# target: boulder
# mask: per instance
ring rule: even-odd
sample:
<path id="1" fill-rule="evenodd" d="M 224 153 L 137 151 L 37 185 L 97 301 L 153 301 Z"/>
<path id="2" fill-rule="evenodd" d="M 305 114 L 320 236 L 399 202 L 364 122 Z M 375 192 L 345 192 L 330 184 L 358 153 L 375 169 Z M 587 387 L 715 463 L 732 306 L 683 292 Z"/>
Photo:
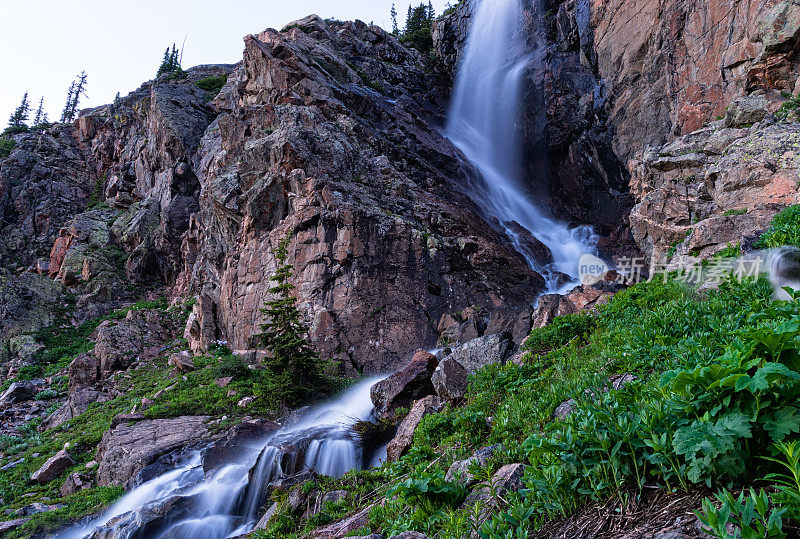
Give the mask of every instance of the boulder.
<path id="1" fill-rule="evenodd" d="M 280 509 L 280 504 L 275 501 L 268 509 L 265 513 L 259 520 L 253 529 L 253 531 L 262 530 L 266 529 L 268 526 L 270 521 Z"/>
<path id="2" fill-rule="evenodd" d="M 740 97 L 732 102 L 727 110 L 725 118 L 725 125 L 729 128 L 737 128 L 748 127 L 765 119 L 772 109 L 774 111 L 777 107 L 772 107 L 769 99 L 762 93 L 757 93 Z"/>
<path id="3" fill-rule="evenodd" d="M 408 407 L 415 400 L 434 393 L 431 377 L 438 364 L 437 357 L 420 349 L 414 355 L 411 362 L 399 371 L 372 386 L 370 396 L 378 415 L 385 418 L 391 417 L 396 409 L 402 407 Z"/>
<path id="4" fill-rule="evenodd" d="M 472 374 L 482 367 L 493 364 L 501 364 L 513 353 L 514 345 L 511 335 L 507 333 L 486 336 L 475 339 L 454 349 L 447 358 L 458 362 L 465 368 L 468 374 Z"/>
<path id="5" fill-rule="evenodd" d="M 174 353 L 169 356 L 168 364 L 176 369 L 177 372 L 182 373 L 186 373 L 196 370 L 190 351 L 183 351 L 178 353 Z"/>
<path id="6" fill-rule="evenodd" d="M 72 458 L 65 450 L 61 450 L 50 458 L 35 472 L 31 475 L 31 480 L 41 484 L 45 484 L 60 476 L 66 469 L 75 464 Z"/>
<path id="7" fill-rule="evenodd" d="M 7 390 L 0 395 L 0 409 L 7 407 L 20 402 L 24 402 L 33 399 L 36 393 L 36 386 L 30 381 L 24 380 L 22 381 L 14 382 L 9 386 Z"/>
<path id="8" fill-rule="evenodd" d="M 469 458 L 453 462 L 446 472 L 445 481 L 460 481 L 469 486 L 474 485 L 477 481 L 474 476 L 470 473 L 470 468 L 475 464 L 481 466 L 485 466 L 486 464 L 500 447 L 499 444 L 478 449 Z"/>
<path id="9" fill-rule="evenodd" d="M 451 354 L 441 361 L 432 376 L 432 383 L 437 395 L 444 399 L 455 400 L 462 398 L 467 387 L 467 377 L 483 367 L 492 364 L 502 364 L 511 356 L 515 348 L 511 335 L 507 333 L 479 337 L 453 350 Z"/>
<path id="10" fill-rule="evenodd" d="M 499 469 L 492 477 L 490 481 L 496 496 L 501 497 L 505 497 L 508 493 L 520 490 L 523 485 L 522 478 L 523 480 L 525 465 L 516 463 L 506 465 Z M 484 504 L 483 511 L 490 511 L 494 502 L 492 498 L 492 489 L 487 485 L 479 488 L 468 495 L 461 507 L 470 508 L 477 502 Z"/>
<path id="11" fill-rule="evenodd" d="M 54 504 L 50 505 L 36 502 L 38 503 L 29 504 L 14 511 L 14 515 L 20 517 L 26 517 L 35 515 L 41 513 L 54 511 L 63 508 L 66 504 Z"/>
<path id="12" fill-rule="evenodd" d="M 92 484 L 90 479 L 87 475 L 78 473 L 71 473 L 65 480 L 59 490 L 62 497 L 66 497 L 87 488 L 91 488 Z"/>
<path id="13" fill-rule="evenodd" d="M 175 333 L 177 329 L 173 317 L 168 313 L 155 309 L 129 310 L 126 318 L 116 323 L 104 322 L 96 329 L 94 334 L 96 341 L 94 353 L 100 363 L 100 373 L 102 377 L 107 377 L 117 371 L 126 369 L 138 358 L 145 355 L 148 349 L 161 344 Z"/>
<path id="14" fill-rule="evenodd" d="M 389 443 L 387 447 L 387 457 L 389 461 L 397 461 L 412 444 L 414 432 L 421 421 L 425 416 L 434 413 L 438 413 L 443 407 L 441 400 L 436 395 L 430 395 L 415 402 L 410 411 L 400 424 L 395 436 Z"/>
<path id="15" fill-rule="evenodd" d="M 451 401 L 457 401 L 462 399 L 467 388 L 468 382 L 468 372 L 459 362 L 446 357 L 435 370 L 431 380 L 437 395 L 443 399 Z"/>
<path id="16" fill-rule="evenodd" d="M 21 518 L 8 521 L 0 522 L 0 535 L 10 532 L 22 526 L 32 519 L 28 518 Z"/>
<path id="17" fill-rule="evenodd" d="M 94 355 L 87 353 L 81 353 L 68 365 L 68 387 L 71 392 L 78 388 L 86 386 L 94 386 L 100 378 L 100 362 Z"/>
<path id="18" fill-rule="evenodd" d="M 310 536 L 314 539 L 337 539 L 348 536 L 353 532 L 368 524 L 369 520 L 369 512 L 373 506 L 371 505 L 345 518 L 324 527 L 315 530 Z"/>
<path id="19" fill-rule="evenodd" d="M 149 420 L 120 424 L 104 434 L 97 451 L 98 468 L 97 477 L 99 486 L 124 485 L 139 472 L 163 455 L 182 448 L 208 442 L 219 437 L 211 432 L 207 424 L 211 417 L 203 416 L 185 416 L 174 418 Z"/>

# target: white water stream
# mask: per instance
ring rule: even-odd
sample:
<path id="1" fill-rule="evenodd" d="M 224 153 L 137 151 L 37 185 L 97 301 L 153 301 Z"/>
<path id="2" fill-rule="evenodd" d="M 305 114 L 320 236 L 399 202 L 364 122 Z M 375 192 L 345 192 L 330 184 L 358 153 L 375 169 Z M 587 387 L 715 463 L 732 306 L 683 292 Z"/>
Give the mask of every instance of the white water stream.
<path id="1" fill-rule="evenodd" d="M 239 448 L 241 456 L 206 477 L 203 470 L 201 452 L 195 452 L 187 456 L 183 465 L 135 488 L 89 524 L 71 529 L 58 536 L 65 539 L 143 537 L 158 539 L 198 538 L 219 539 L 246 533 L 256 524 L 264 506 L 266 490 L 270 482 L 308 468 L 325 475 L 340 476 L 352 469 L 360 469 L 366 457 L 371 465 L 379 455 L 363 455 L 357 441 L 350 436 L 349 428 L 354 422 L 370 419 L 373 409 L 369 389 L 382 378 L 376 377 L 359 382 L 333 401 L 312 408 L 302 414 L 298 420 L 258 443 Z M 161 511 L 166 516 L 143 529 L 141 517 L 151 511 Z"/>
<path id="2" fill-rule="evenodd" d="M 474 199 L 489 215 L 498 219 L 519 252 L 525 256 L 532 268 L 544 276 L 550 291 L 556 291 L 560 272 L 577 279 L 579 258 L 594 251 L 595 236 L 589 227 L 570 228 L 554 220 L 532 202 L 520 183 L 522 164 L 519 121 L 520 105 L 525 74 L 531 62 L 539 61 L 536 55 L 527 54 L 523 25 L 525 20 L 521 0 L 481 0 L 474 17 L 467 45 L 457 77 L 447 130 L 448 137 L 480 171 L 483 177 L 475 187 Z M 550 249 L 553 256 L 552 262 L 544 264 L 534 259 L 514 223 L 520 225 Z"/>

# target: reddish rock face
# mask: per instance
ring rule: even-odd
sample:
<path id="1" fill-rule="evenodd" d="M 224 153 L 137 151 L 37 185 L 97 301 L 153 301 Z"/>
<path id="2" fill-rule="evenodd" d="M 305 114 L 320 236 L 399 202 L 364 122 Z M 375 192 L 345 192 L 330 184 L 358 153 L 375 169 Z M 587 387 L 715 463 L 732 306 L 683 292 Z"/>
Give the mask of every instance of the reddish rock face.
<path id="1" fill-rule="evenodd" d="M 792 91 L 796 77 L 788 68 L 791 61 L 785 52 L 796 44 L 797 17 L 792 8 L 784 17 L 788 3 L 777 0 L 711 0 L 704 2 L 689 0 L 591 0 L 591 16 L 600 74 L 608 83 L 611 107 L 609 120 L 616 127 L 615 149 L 620 156 L 627 157 L 645 146 L 664 143 L 671 136 L 695 131 L 707 121 L 723 115 L 729 103 L 747 90 L 774 88 Z"/>
<path id="2" fill-rule="evenodd" d="M 434 346 L 438 338 L 437 324 L 443 314 L 479 304 L 490 309 L 505 305 L 525 305 L 542 289 L 543 281 L 510 246 L 505 236 L 485 222 L 472 202 L 459 191 L 467 179 L 454 148 L 432 126 L 445 105 L 443 83 L 417 53 L 406 49 L 379 28 L 359 23 L 330 23 L 311 16 L 283 34 L 272 30 L 246 38 L 244 60 L 214 103 L 223 112 L 205 133 L 193 167 L 201 182 L 200 211 L 193 221 L 184 245 L 185 258 L 194 262 L 184 271 L 200 294 L 187 334 L 195 349 L 207 347 L 214 340 L 227 340 L 232 350 L 252 349 L 263 316 L 261 312 L 276 265 L 271 250 L 285 237 L 290 235 L 289 262 L 294 266 L 296 291 L 319 352 L 340 361 L 345 373 L 377 373 L 397 369 L 418 346 Z"/>

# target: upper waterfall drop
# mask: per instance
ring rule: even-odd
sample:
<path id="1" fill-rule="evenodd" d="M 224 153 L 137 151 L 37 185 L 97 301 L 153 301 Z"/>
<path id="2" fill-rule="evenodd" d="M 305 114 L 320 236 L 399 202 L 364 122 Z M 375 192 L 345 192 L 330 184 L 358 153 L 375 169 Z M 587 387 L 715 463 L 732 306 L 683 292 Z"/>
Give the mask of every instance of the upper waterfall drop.
<path id="1" fill-rule="evenodd" d="M 559 288 L 559 274 L 565 274 L 576 280 L 580 256 L 593 253 L 596 239 L 590 227 L 571 228 L 549 217 L 529 199 L 521 184 L 522 156 L 518 120 L 525 72 L 535 56 L 526 52 L 523 29 L 524 13 L 521 0 L 480 0 L 470 31 L 466 49 L 457 75 L 447 129 L 447 136 L 481 172 L 482 177 L 473 187 L 475 200 L 489 215 L 498 219 L 519 252 L 525 256 L 532 268 L 542 274 L 551 292 Z M 552 261 L 548 263 L 538 261 L 520 236 L 520 225 L 552 251 Z"/>

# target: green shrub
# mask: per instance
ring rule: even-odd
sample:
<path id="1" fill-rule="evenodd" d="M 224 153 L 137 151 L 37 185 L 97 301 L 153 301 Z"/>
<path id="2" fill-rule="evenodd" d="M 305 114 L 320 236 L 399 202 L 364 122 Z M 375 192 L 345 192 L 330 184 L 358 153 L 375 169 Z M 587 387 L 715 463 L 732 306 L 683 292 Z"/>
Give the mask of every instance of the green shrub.
<path id="1" fill-rule="evenodd" d="M 223 75 L 207 77 L 199 80 L 195 83 L 196 86 L 203 90 L 207 91 L 215 97 L 219 93 L 226 83 L 228 78 L 228 74 L 223 74 Z"/>
<path id="2" fill-rule="evenodd" d="M 784 209 L 776 216 L 772 224 L 762 235 L 756 244 L 756 248 L 774 248 L 789 245 L 800 247 L 800 205 L 795 205 Z"/>
<path id="3" fill-rule="evenodd" d="M 564 346 L 572 340 L 578 338 L 582 338 L 586 336 L 592 328 L 593 322 L 591 315 L 578 313 L 580 314 L 570 314 L 555 318 L 552 323 L 542 328 L 534 330 L 525 341 L 524 345 L 524 349 L 534 352 L 544 352 Z"/>
<path id="4" fill-rule="evenodd" d="M 721 539 L 748 539 L 783 538 L 787 536 L 782 531 L 782 518 L 785 508 L 775 507 L 770 511 L 770 498 L 762 488 L 758 493 L 751 489 L 748 493 L 743 492 L 737 497 L 727 490 L 715 495 L 721 507 L 717 507 L 708 499 L 703 500 L 703 512 L 697 514 L 703 526 L 703 531 Z M 735 529 L 734 533 L 729 532 L 731 525 Z"/>
<path id="5" fill-rule="evenodd" d="M 219 363 L 216 368 L 218 376 L 223 377 L 232 377 L 237 380 L 247 378 L 252 373 L 244 360 L 239 356 L 232 353 L 229 349 L 223 347 L 219 347 L 214 350 L 219 360 Z"/>
<path id="6" fill-rule="evenodd" d="M 5 136 L 0 136 L 0 159 L 8 157 L 15 147 L 15 143 L 13 139 Z"/>

